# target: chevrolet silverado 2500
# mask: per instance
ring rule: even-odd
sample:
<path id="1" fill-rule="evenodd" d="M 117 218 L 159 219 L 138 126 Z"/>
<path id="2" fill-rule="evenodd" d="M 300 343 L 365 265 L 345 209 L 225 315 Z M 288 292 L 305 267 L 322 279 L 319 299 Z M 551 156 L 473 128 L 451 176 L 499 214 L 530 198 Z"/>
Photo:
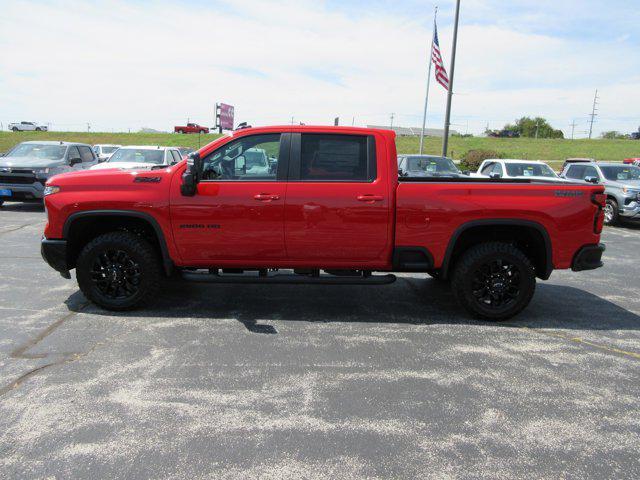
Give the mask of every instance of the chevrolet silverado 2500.
<path id="1" fill-rule="evenodd" d="M 394 282 L 393 272 L 424 272 L 450 283 L 461 305 L 477 317 L 499 321 L 516 315 L 531 301 L 537 278 L 547 280 L 554 269 L 588 270 L 600 267 L 604 245 L 600 244 L 605 198 L 601 185 L 489 178 L 398 177 L 395 137 L 392 131 L 342 127 L 285 126 L 244 129 L 216 140 L 176 165 L 141 171 L 106 170 L 69 173 L 49 179 L 45 199 L 48 217 L 41 248 L 44 259 L 67 279 L 74 268 L 80 289 L 88 299 L 108 310 L 127 310 L 155 300 L 163 277 L 176 274 L 189 281 L 213 283 L 296 283 L 350 285 L 379 285 Z M 252 169 L 249 155 L 261 150 L 270 160 L 272 168 Z"/>

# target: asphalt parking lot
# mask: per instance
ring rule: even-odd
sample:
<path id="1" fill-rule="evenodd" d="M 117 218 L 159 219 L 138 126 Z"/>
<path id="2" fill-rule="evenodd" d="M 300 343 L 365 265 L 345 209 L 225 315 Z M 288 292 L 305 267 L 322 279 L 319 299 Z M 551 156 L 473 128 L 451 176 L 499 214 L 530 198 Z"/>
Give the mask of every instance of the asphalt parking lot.
<path id="1" fill-rule="evenodd" d="M 64 280 L 41 260 L 38 247 L 46 216 L 37 206 L 6 204 L 0 211 L 0 477 L 7 478 L 520 478 L 640 478 L 640 226 L 609 228 L 604 233 L 606 267 L 595 272 L 555 272 L 549 282 L 540 282 L 532 304 L 518 319 L 505 324 L 485 324 L 468 319 L 445 286 L 422 276 L 402 276 L 394 285 L 378 287 L 266 286 L 215 286 L 169 283 L 153 309 L 114 315 L 88 304 L 73 281 Z"/>

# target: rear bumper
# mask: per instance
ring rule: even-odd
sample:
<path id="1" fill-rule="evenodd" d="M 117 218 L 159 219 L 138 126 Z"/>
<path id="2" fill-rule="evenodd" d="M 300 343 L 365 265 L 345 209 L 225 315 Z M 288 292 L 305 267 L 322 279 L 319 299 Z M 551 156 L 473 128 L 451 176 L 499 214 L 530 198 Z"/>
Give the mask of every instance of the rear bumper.
<path id="1" fill-rule="evenodd" d="M 603 266 L 602 255 L 607 248 L 604 244 L 601 243 L 596 245 L 587 245 L 582 247 L 575 256 L 571 268 L 574 271 L 581 271 L 597 269 Z"/>
<path id="2" fill-rule="evenodd" d="M 67 240 L 54 240 L 43 238 L 41 242 L 41 254 L 44 260 L 55 270 L 59 272 L 65 278 L 69 279 L 70 277 L 69 269 L 67 259 Z"/>

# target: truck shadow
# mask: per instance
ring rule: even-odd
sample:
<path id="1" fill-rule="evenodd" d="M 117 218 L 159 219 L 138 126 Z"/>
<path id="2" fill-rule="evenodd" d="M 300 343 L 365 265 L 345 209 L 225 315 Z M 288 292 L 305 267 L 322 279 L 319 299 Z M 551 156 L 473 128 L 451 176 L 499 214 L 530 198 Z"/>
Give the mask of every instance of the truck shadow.
<path id="1" fill-rule="evenodd" d="M 280 321 L 413 324 L 454 324 L 485 325 L 486 322 L 475 320 L 458 305 L 447 285 L 433 280 L 414 277 L 402 277 L 392 286 L 346 286 L 342 287 L 282 285 L 208 285 L 185 283 L 171 283 L 151 306 L 131 312 L 109 312 L 87 303 L 80 291 L 71 295 L 66 302 L 70 310 L 106 316 L 158 319 L 177 318 L 233 319 L 243 324 L 251 333 L 274 334 L 278 332 L 270 322 L 275 320 Z M 640 316 L 598 296 L 578 288 L 540 283 L 529 307 L 517 317 L 502 326 L 511 327 L 593 330 L 640 330 Z"/>

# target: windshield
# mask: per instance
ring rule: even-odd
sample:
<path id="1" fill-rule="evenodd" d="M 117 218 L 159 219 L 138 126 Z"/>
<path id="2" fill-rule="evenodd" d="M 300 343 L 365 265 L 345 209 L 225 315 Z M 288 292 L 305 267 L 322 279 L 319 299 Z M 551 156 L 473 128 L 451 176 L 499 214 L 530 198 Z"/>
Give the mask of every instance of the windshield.
<path id="1" fill-rule="evenodd" d="M 557 177 L 556 173 L 546 164 L 529 163 L 506 163 L 506 168 L 508 176 L 515 177 L 527 177 L 531 176 L 544 177 Z"/>
<path id="2" fill-rule="evenodd" d="M 604 175 L 608 180 L 617 181 L 640 180 L 640 167 L 630 166 L 600 166 L 601 170 Z"/>
<path id="3" fill-rule="evenodd" d="M 63 145 L 28 144 L 20 144 L 6 155 L 8 157 L 33 157 L 50 160 L 59 160 L 64 157 L 67 147 Z"/>
<path id="4" fill-rule="evenodd" d="M 141 163 L 156 164 L 158 165 L 163 164 L 164 156 L 164 150 L 139 149 L 129 148 L 119 148 L 107 161 L 108 163 L 123 162 L 130 162 Z"/>
<path id="5" fill-rule="evenodd" d="M 446 174 L 459 174 L 460 172 L 451 159 L 443 157 L 407 157 L 407 168 L 409 172 L 423 172 L 431 175 Z"/>
<path id="6" fill-rule="evenodd" d="M 115 152 L 119 147 L 113 146 L 103 146 L 102 149 L 102 153 L 108 154 L 111 153 Z"/>

